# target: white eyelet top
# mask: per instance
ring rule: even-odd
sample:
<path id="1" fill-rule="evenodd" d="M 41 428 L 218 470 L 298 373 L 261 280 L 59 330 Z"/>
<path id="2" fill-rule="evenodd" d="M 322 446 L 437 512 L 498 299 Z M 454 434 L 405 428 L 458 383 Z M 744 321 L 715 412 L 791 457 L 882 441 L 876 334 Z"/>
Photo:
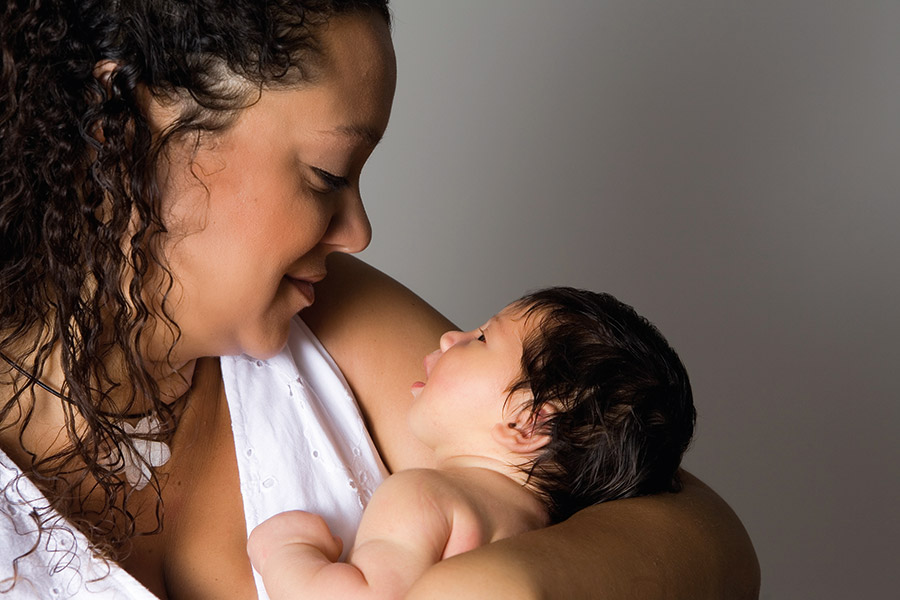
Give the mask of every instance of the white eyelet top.
<path id="1" fill-rule="evenodd" d="M 324 348 L 302 321 L 295 319 L 292 323 L 288 344 L 280 354 L 268 360 L 257 360 L 246 356 L 221 358 L 222 374 L 231 417 L 248 533 L 269 516 L 288 510 L 300 509 L 321 514 L 334 532 L 343 539 L 345 552 L 351 548 L 363 510 L 377 485 L 388 475 L 364 425 L 359 409 L 343 376 Z M 268 598 L 258 574 L 254 573 L 261 600 Z"/>
<path id="2" fill-rule="evenodd" d="M 299 318 L 293 319 L 288 343 L 281 353 L 266 361 L 245 356 L 221 358 L 221 368 L 233 429 L 247 531 L 278 512 L 301 509 L 322 514 L 334 533 L 342 537 L 345 549 L 351 548 L 362 512 L 375 488 L 388 474 L 366 430 L 358 407 L 342 374 L 319 341 Z M 17 561 L 17 584 L 8 592 L 13 576 L 13 561 L 28 552 L 36 542 L 37 530 L 31 511 L 48 512 L 48 502 L 27 478 L 15 479 L 20 471 L 7 456 L 0 451 L 0 592 L 11 598 L 51 600 L 72 598 L 153 600 L 157 598 L 116 564 L 94 558 L 84 537 L 57 515 L 57 524 L 34 551 Z M 261 579 L 255 574 L 259 600 L 268 600 Z"/>

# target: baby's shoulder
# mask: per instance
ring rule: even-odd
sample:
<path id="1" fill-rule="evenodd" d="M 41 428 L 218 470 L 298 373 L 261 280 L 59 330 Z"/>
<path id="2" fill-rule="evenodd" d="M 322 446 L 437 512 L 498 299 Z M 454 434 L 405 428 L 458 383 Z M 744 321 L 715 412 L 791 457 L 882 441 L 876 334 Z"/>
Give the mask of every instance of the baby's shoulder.
<path id="1" fill-rule="evenodd" d="M 440 523 L 442 527 L 450 527 L 459 520 L 459 515 L 477 512 L 476 503 L 472 496 L 472 491 L 465 486 L 463 482 L 441 470 L 416 468 L 397 472 L 386 479 L 375 491 L 365 513 L 377 514 L 379 519 L 384 519 L 389 515 L 393 518 L 405 519 L 410 522 L 416 520 L 427 521 L 433 526 Z"/>
<path id="2" fill-rule="evenodd" d="M 454 514 L 458 512 L 460 503 L 459 496 L 447 483 L 440 473 L 427 469 L 414 469 L 401 471 L 387 478 L 375 491 L 364 513 L 357 537 L 357 545 L 369 540 L 390 537 L 406 539 L 428 540 L 427 545 L 443 548 L 454 527 Z"/>
<path id="3" fill-rule="evenodd" d="M 446 501 L 460 498 L 464 490 L 457 479 L 438 469 L 416 468 L 400 471 L 390 476 L 377 488 L 372 501 L 376 500 L 376 496 L 390 496 L 393 502 L 403 497 L 420 503 L 423 501 L 439 499 Z"/>

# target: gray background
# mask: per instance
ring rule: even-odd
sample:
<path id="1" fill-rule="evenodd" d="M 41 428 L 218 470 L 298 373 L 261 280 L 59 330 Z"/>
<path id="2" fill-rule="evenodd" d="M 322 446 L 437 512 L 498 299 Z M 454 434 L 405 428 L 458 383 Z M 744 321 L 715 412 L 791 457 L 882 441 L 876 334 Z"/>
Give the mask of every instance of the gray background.
<path id="1" fill-rule="evenodd" d="M 364 257 L 402 281 L 465 328 L 473 327 L 525 290 L 556 283 L 610 291 L 653 320 L 679 352 L 691 373 L 699 415 L 698 435 L 685 463 L 735 507 L 755 544 L 762 568 L 762 599 L 830 599 L 898 597 L 898 373 L 900 369 L 900 279 L 897 274 L 900 234 L 900 1 L 682 0 L 678 1 L 396 0 L 394 6 L 399 79 L 392 124 L 364 174 L 363 190 L 376 235 Z"/>

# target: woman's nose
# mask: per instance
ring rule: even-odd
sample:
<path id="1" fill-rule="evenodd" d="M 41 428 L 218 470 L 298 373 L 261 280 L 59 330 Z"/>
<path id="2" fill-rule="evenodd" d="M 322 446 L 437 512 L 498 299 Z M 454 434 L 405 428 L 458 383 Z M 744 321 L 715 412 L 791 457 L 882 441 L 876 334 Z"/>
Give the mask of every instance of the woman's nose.
<path id="1" fill-rule="evenodd" d="M 348 191 L 347 196 L 341 200 L 341 204 L 334 214 L 323 238 L 323 243 L 333 246 L 337 252 L 354 253 L 364 250 L 371 242 L 372 229 L 361 198 L 358 191 Z"/>

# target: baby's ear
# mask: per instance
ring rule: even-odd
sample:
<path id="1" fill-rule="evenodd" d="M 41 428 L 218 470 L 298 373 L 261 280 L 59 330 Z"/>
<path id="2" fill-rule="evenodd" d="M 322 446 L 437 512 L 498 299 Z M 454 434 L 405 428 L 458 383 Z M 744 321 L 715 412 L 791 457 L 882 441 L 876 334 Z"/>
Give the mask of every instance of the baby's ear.
<path id="1" fill-rule="evenodd" d="M 550 440 L 546 425 L 555 411 L 552 406 L 544 405 L 537 413 L 533 413 L 529 408 L 521 408 L 509 419 L 504 419 L 505 422 L 495 424 L 491 431 L 493 439 L 508 450 L 517 454 L 532 455 L 536 453 L 547 444 Z"/>

